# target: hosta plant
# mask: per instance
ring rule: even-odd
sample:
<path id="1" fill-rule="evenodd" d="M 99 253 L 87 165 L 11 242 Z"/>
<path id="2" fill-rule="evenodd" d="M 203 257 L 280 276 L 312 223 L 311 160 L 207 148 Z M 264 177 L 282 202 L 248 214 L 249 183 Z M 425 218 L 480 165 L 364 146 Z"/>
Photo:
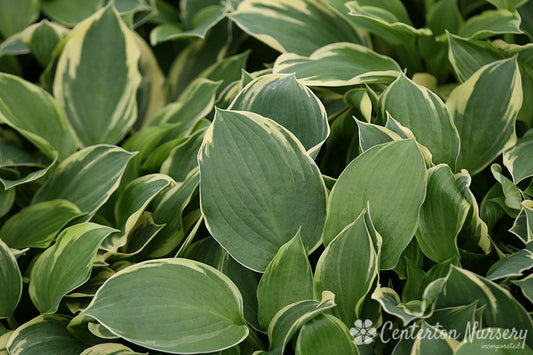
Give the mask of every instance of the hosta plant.
<path id="1" fill-rule="evenodd" d="M 254 355 L 487 354 L 533 354 L 533 62 L 533 2 L 524 0 L 73 0 L 0 0 L 0 354 L 24 355 L 183 354 Z"/>

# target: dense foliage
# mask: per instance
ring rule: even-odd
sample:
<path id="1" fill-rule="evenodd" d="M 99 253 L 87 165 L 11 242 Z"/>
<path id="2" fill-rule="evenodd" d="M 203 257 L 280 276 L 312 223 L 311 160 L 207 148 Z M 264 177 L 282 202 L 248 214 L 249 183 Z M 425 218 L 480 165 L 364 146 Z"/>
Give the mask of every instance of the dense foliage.
<path id="1" fill-rule="evenodd" d="M 533 195 L 533 14 L 533 2 L 525 0 L 37 0 L 0 0 L 0 179 L 4 188 L 0 190 L 0 354 L 256 354 L 340 355 L 361 354 L 533 354 Z"/>

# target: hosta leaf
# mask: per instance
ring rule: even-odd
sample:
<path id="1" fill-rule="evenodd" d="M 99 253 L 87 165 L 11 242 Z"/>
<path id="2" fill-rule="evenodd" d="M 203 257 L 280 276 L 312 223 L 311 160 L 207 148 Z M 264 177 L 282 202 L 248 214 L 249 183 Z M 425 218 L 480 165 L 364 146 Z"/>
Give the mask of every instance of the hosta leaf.
<path id="1" fill-rule="evenodd" d="M 76 338 L 67 331 L 67 326 L 70 320 L 68 316 L 52 314 L 54 315 L 41 315 L 22 325 L 13 333 L 7 345 L 8 352 L 12 355 L 39 355 L 46 354 L 69 355 L 78 355 L 87 347 L 80 340 Z"/>
<path id="2" fill-rule="evenodd" d="M 359 353 L 354 345 L 352 337 L 348 329 L 339 319 L 327 314 L 323 314 L 316 317 L 305 324 L 300 331 L 296 344 L 296 355 L 318 355 L 322 354 L 341 355 L 355 355 Z"/>
<path id="3" fill-rule="evenodd" d="M 178 123 L 184 128 L 184 132 L 187 132 L 186 128 L 190 130 L 199 120 L 207 115 L 212 109 L 214 105 L 217 89 L 221 86 L 221 81 L 213 81 L 203 78 L 199 78 L 191 83 L 181 95 L 177 101 L 166 106 L 154 115 L 149 124 L 153 126 L 165 123 Z"/>
<path id="4" fill-rule="evenodd" d="M 347 226 L 342 231 L 327 247 L 321 256 L 316 266 L 315 277 L 315 294 L 319 295 L 325 290 L 333 292 L 336 296 L 337 307 L 333 310 L 333 314 L 342 320 L 346 326 L 351 326 L 358 317 L 363 300 L 371 288 L 379 272 L 379 263 L 378 254 L 369 231 L 374 226 L 367 226 L 364 215 L 369 212 L 365 211 L 359 215 L 355 221 Z"/>
<path id="5" fill-rule="evenodd" d="M 366 47 L 352 43 L 335 43 L 319 48 L 308 56 L 304 56 L 292 53 L 285 53 L 278 57 L 274 66 L 274 73 L 288 74 L 294 73 L 301 82 L 309 86 L 348 86 L 369 83 L 390 83 L 397 77 L 400 67 L 393 59 L 379 54 Z"/>
<path id="6" fill-rule="evenodd" d="M 146 352 L 144 353 L 135 352 L 129 348 L 121 344 L 115 343 L 105 343 L 103 344 L 99 344 L 91 347 L 84 350 L 80 355 L 136 355 L 147 354 Z"/>
<path id="7" fill-rule="evenodd" d="M 14 203 L 15 198 L 16 194 L 14 189 L 5 190 L 0 188 L 0 217 L 2 217 L 6 215 L 11 209 Z"/>
<path id="8" fill-rule="evenodd" d="M 263 329 L 267 329 L 270 322 L 277 312 L 287 305 L 300 301 L 313 299 L 313 276 L 306 249 L 301 239 L 299 230 L 294 237 L 281 247 L 276 255 L 269 264 L 262 277 L 257 289 L 257 296 L 259 307 L 259 323 Z"/>
<path id="9" fill-rule="evenodd" d="M 259 0 L 245 0 L 240 2 L 236 11 L 230 14 L 230 18 L 242 29 L 280 52 L 289 52 L 301 55 L 308 55 L 327 44 L 338 42 L 350 42 L 359 43 L 360 41 L 354 29 L 340 16 L 320 1 L 312 0 L 274 0 L 267 3 Z M 297 37 L 297 42 L 293 39 Z"/>
<path id="10" fill-rule="evenodd" d="M 533 245 L 532 245 L 525 249 L 522 249 L 514 253 L 503 258 L 492 264 L 487 273 L 487 279 L 492 281 L 504 278 L 522 276 L 524 272 L 532 268 L 533 266 Z"/>
<path id="11" fill-rule="evenodd" d="M 134 155 L 118 147 L 109 145 L 96 145 L 81 150 L 69 157 L 58 166 L 48 180 L 39 190 L 33 199 L 33 204 L 54 199 L 64 199 L 72 202 L 82 211 L 92 216 L 96 211 L 118 187 L 121 177 L 128 162 Z"/>
<path id="12" fill-rule="evenodd" d="M 281 246 L 293 237 L 301 226 L 302 241 L 308 251 L 314 249 L 318 244 L 325 217 L 325 187 L 318 169 L 301 144 L 291 133 L 273 121 L 256 114 L 237 111 L 227 111 L 217 110 L 214 122 L 208 131 L 199 154 L 200 175 L 201 179 L 200 190 L 201 208 L 209 230 L 213 236 L 237 261 L 256 271 L 264 271 Z"/>
<path id="13" fill-rule="evenodd" d="M 478 70 L 482 67 L 493 62 L 504 58 L 505 57 L 489 43 L 481 41 L 471 40 L 467 40 L 458 36 L 448 33 L 448 39 L 449 47 L 448 58 L 456 73 L 459 79 L 463 82 L 469 78 Z"/>
<path id="14" fill-rule="evenodd" d="M 459 35 L 467 39 L 479 39 L 493 36 L 498 34 L 507 33 L 523 33 L 520 29 L 520 17 L 518 13 L 500 9 L 498 10 L 493 10 L 485 11 L 478 15 L 472 17 L 466 21 L 459 31 Z"/>
<path id="15" fill-rule="evenodd" d="M 161 173 L 166 174 L 173 178 L 175 181 L 180 182 L 184 181 L 191 172 L 198 167 L 197 155 L 202 143 L 206 131 L 205 129 L 201 129 L 190 136 L 182 143 L 172 149 L 167 158 L 161 165 Z"/>
<path id="16" fill-rule="evenodd" d="M 133 32 L 137 44 L 140 50 L 139 69 L 142 79 L 136 93 L 137 109 L 137 121 L 134 128 L 138 128 L 143 126 L 151 119 L 153 115 L 161 109 L 165 103 L 166 99 L 165 84 L 165 77 L 151 48 L 137 32 Z"/>
<path id="17" fill-rule="evenodd" d="M 9 0 L 0 0 L 0 35 L 5 38 L 9 37 L 9 36 L 22 30 L 34 21 L 39 17 L 39 0 L 19 0 L 15 1 Z"/>
<path id="18" fill-rule="evenodd" d="M 129 235 L 138 221 L 141 215 L 152 199 L 166 187 L 173 183 L 172 179 L 166 175 L 162 174 L 149 174 L 136 179 L 126 185 L 126 186 L 119 196 L 114 209 L 117 226 L 120 230 L 120 233 L 114 234 L 105 242 L 103 248 L 107 250 L 111 250 L 116 251 L 118 247 L 124 246 Z"/>
<path id="19" fill-rule="evenodd" d="M 89 306 L 83 313 L 96 319 L 113 333 L 133 343 L 151 349 L 174 353 L 191 353 L 212 352 L 228 348 L 239 343 L 247 337 L 249 331 L 244 322 L 242 298 L 236 286 L 224 275 L 211 267 L 191 260 L 179 259 L 162 259 L 143 262 L 127 268 L 115 274 L 100 288 Z"/>
<path id="20" fill-rule="evenodd" d="M 329 134 L 329 128 L 326 111 L 323 105 L 313 92 L 297 80 L 294 75 L 271 74 L 262 76 L 254 80 L 239 92 L 229 107 L 232 110 L 249 111 L 270 118 L 286 128 L 296 136 L 312 156 L 316 156 L 321 146 Z M 276 101 L 276 105 L 271 104 Z"/>
<path id="21" fill-rule="evenodd" d="M 450 271 L 445 280 L 443 292 L 439 294 L 437 301 L 437 308 L 450 307 L 469 304 L 478 299 L 478 307 L 486 306 L 483 312 L 483 327 L 496 327 L 521 329 L 527 331 L 527 338 L 526 343 L 529 347 L 533 342 L 533 324 L 531 319 L 526 311 L 523 307 L 506 289 L 469 271 L 452 266 Z M 513 314 L 512 319 L 507 315 Z"/>
<path id="22" fill-rule="evenodd" d="M 75 151 L 77 145 L 77 141 L 63 111 L 52 97 L 44 90 L 18 77 L 0 72 L 0 122 L 8 125 L 17 131 L 30 141 L 49 158 L 55 159 L 54 150 L 58 152 L 60 159 L 64 159 Z"/>
<path id="23" fill-rule="evenodd" d="M 514 183 L 518 184 L 521 181 L 529 177 L 533 176 L 533 130 L 529 130 L 522 138 L 520 138 L 512 148 L 504 152 L 503 157 L 503 162 L 511 174 L 513 178 Z"/>
<path id="24" fill-rule="evenodd" d="M 324 244 L 329 244 L 333 239 L 345 226 L 353 221 L 369 203 L 374 225 L 383 238 L 381 269 L 391 269 L 397 264 L 401 253 L 410 242 L 418 224 L 418 215 L 426 194 L 426 170 L 423 156 L 414 140 L 400 140 L 376 146 L 366 151 L 351 162 L 341 175 L 332 190 L 329 198 L 328 217 L 324 230 Z"/>
<path id="25" fill-rule="evenodd" d="M 516 141 L 516 136 L 514 130 L 516 117 L 521 106 L 522 100 L 522 87 L 516 59 L 512 58 L 498 61 L 483 67 L 466 81 L 454 89 L 448 98 L 447 106 L 452 113 L 460 138 L 461 144 L 460 154 L 457 161 L 456 170 L 466 168 L 472 175 L 477 174 L 502 152 L 506 147 Z"/>
<path id="26" fill-rule="evenodd" d="M 382 126 L 357 120 L 356 121 L 359 131 L 359 144 L 363 152 L 373 147 L 373 146 L 393 141 L 403 139 L 398 134 Z"/>
<path id="27" fill-rule="evenodd" d="M 490 3 L 499 8 L 508 9 L 506 10 L 512 11 L 519 7 L 528 1 L 529 0 L 486 0 Z"/>
<path id="28" fill-rule="evenodd" d="M 453 174 L 449 167 L 445 164 L 441 164 L 428 170 L 427 195 L 420 212 L 420 219 L 416 236 L 419 246 L 426 256 L 435 262 L 439 263 L 458 255 L 457 242 L 457 236 L 465 221 L 469 211 L 470 205 L 458 188 Z"/>
<path id="29" fill-rule="evenodd" d="M 43 13 L 50 18 L 66 26 L 71 27 L 75 26 L 79 22 L 90 16 L 99 9 L 101 2 L 100 0 L 50 0 L 41 2 L 41 5 Z"/>
<path id="30" fill-rule="evenodd" d="M 382 94 L 379 101 L 379 107 L 383 118 L 387 111 L 397 121 L 411 130 L 419 143 L 430 149 L 434 164 L 445 163 L 454 168 L 459 150 L 459 137 L 450 113 L 440 98 L 434 93 L 410 80 L 402 73 Z"/>
<path id="31" fill-rule="evenodd" d="M 22 276 L 15 257 L 6 244 L 0 239 L 0 318 L 11 318 L 22 294 Z"/>
<path id="32" fill-rule="evenodd" d="M 240 264 L 237 262 L 226 253 L 222 259 L 220 270 L 234 282 L 238 288 L 243 298 L 243 303 L 244 315 L 247 322 L 255 328 L 259 330 L 260 326 L 258 320 L 258 311 L 257 288 L 262 274 L 256 273 Z"/>
<path id="33" fill-rule="evenodd" d="M 3 331 L 4 330 L 0 331 L 0 355 L 9 355 L 8 351 L 7 350 L 7 344 L 10 338 L 13 333 L 13 331 L 8 331 L 4 333 L 2 333 Z"/>
<path id="34" fill-rule="evenodd" d="M 66 200 L 52 200 L 28 206 L 24 208 L 15 214 L 3 224 L 0 230 L 0 238 L 8 245 L 12 248 L 20 249 L 27 248 L 47 248 L 53 241 L 58 232 L 69 222 L 76 218 L 84 215 L 76 205 Z"/>
<path id="35" fill-rule="evenodd" d="M 359 0 L 345 3 L 349 10 L 349 14 L 354 17 L 354 21 L 359 28 L 367 30 L 378 35 L 392 44 L 396 45 L 408 42 L 418 36 L 427 36 L 433 33 L 428 29 L 417 29 L 413 27 L 406 10 L 403 5 L 399 0 L 378 1 L 372 0 Z"/>
<path id="36" fill-rule="evenodd" d="M 199 174 L 198 169 L 194 169 L 182 183 L 178 183 L 165 191 L 154 205 L 154 211 L 153 215 L 154 221 L 158 224 L 165 224 L 164 228 L 158 233 L 158 238 L 154 239 L 147 247 L 146 254 L 153 258 L 160 257 L 166 255 L 176 248 L 185 236 L 185 232 L 183 223 L 182 216 L 184 210 L 191 200 L 193 194 L 198 187 L 199 179 Z"/>
<path id="37" fill-rule="evenodd" d="M 100 143 L 118 143 L 133 125 L 137 117 L 136 92 L 141 80 L 138 66 L 140 51 L 134 36 L 120 18 L 119 14 L 111 6 L 107 6 L 77 26 L 71 33 L 58 62 L 53 89 L 54 95 L 65 110 L 68 118 L 83 145 L 87 146 Z"/>
<path id="38" fill-rule="evenodd" d="M 312 319 L 332 308 L 335 307 L 334 294 L 330 292 L 326 291 L 322 294 L 322 299 L 320 302 L 315 300 L 307 300 L 294 303 L 285 307 L 277 313 L 270 323 L 268 330 L 268 334 L 270 342 L 270 350 L 272 354 L 282 354 L 284 349 L 293 336 L 300 330 L 302 326 Z"/>
<path id="39" fill-rule="evenodd" d="M 171 23 L 163 24 L 153 29 L 150 35 L 150 41 L 153 46 L 163 42 L 173 40 L 185 38 L 196 37 L 204 39 L 208 31 L 225 17 L 225 7 L 216 5 L 214 6 L 208 6 L 199 11 L 194 18 L 194 22 L 191 29 L 186 31 L 177 24 Z"/>
<path id="40" fill-rule="evenodd" d="M 517 285 L 521 288 L 522 292 L 527 299 L 531 302 L 533 302 L 533 275 L 530 275 L 518 281 L 513 281 L 513 283 Z"/>
<path id="41" fill-rule="evenodd" d="M 50 22 L 45 19 L 38 23 L 32 25 L 28 27 L 21 32 L 10 37 L 0 44 L 0 54 L 13 55 L 19 55 L 26 54 L 31 52 L 36 58 L 42 67 L 46 67 L 50 62 L 54 50 L 59 41 L 67 35 L 68 29 L 56 23 Z"/>
<path id="42" fill-rule="evenodd" d="M 510 180 L 504 175 L 503 175 L 501 166 L 498 164 L 491 164 L 491 170 L 492 174 L 500 186 L 504 196 L 504 202 L 506 207 L 519 211 L 521 208 L 521 204 L 523 197 L 521 190 Z"/>
<path id="43" fill-rule="evenodd" d="M 63 296 L 88 280 L 97 251 L 101 243 L 114 229 L 104 226 L 88 222 L 72 226 L 64 230 L 58 237 L 57 243 L 45 251 L 37 260 L 32 270 L 29 288 L 29 293 L 34 304 L 41 313 L 55 313 Z"/>

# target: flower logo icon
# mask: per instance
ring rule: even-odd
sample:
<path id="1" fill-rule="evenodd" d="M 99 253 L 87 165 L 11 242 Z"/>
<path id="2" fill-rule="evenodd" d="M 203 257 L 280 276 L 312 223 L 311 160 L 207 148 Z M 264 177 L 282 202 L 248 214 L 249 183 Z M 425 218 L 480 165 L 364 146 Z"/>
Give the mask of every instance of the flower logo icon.
<path id="1" fill-rule="evenodd" d="M 354 322 L 354 327 L 350 329 L 350 334 L 354 337 L 354 341 L 356 345 L 366 344 L 370 344 L 373 338 L 377 333 L 376 329 L 373 327 L 373 323 L 371 320 L 367 319 L 363 321 L 359 319 Z"/>

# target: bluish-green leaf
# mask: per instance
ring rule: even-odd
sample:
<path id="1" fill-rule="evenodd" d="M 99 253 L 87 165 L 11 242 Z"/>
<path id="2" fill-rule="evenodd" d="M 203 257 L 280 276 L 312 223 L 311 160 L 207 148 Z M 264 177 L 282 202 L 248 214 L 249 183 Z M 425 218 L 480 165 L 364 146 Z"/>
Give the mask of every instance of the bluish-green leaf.
<path id="1" fill-rule="evenodd" d="M 247 337 L 249 331 L 244 322 L 242 298 L 237 287 L 222 273 L 211 267 L 191 260 L 178 258 L 147 261 L 124 269 L 113 276 L 99 289 L 93 300 L 84 313 L 96 319 L 113 333 L 133 343 L 150 349 L 174 353 L 195 353 L 212 352 L 228 348 L 241 342 Z"/>
<path id="2" fill-rule="evenodd" d="M 353 28 L 340 16 L 320 1 L 312 0 L 274 0 L 267 2 L 259 0 L 243 0 L 239 5 L 235 12 L 230 14 L 230 18 L 242 29 L 280 52 L 288 52 L 307 56 L 319 48 L 331 43 L 340 42 L 347 42 L 360 43 L 358 36 Z"/>
<path id="3" fill-rule="evenodd" d="M 503 157 L 503 162 L 511 174 L 513 178 L 514 183 L 518 184 L 521 181 L 529 177 L 533 176 L 533 130 L 529 130 L 522 138 L 520 138 L 512 148 L 504 152 Z"/>
<path id="4" fill-rule="evenodd" d="M 312 250 L 318 245 L 325 218 L 325 187 L 318 169 L 301 144 L 290 132 L 270 119 L 251 113 L 217 110 L 214 122 L 208 131 L 199 154 L 200 176 L 200 195 L 202 211 L 211 234 L 237 261 L 254 270 L 264 271 L 281 246 L 293 237 L 300 227 L 303 242 L 307 250 Z"/>
<path id="5" fill-rule="evenodd" d="M 319 295 L 325 290 L 334 292 L 337 306 L 332 313 L 342 320 L 346 326 L 351 326 L 359 318 L 362 302 L 370 290 L 379 272 L 379 261 L 378 254 L 369 231 L 374 226 L 367 226 L 364 215 L 369 213 L 365 210 L 355 221 L 344 228 L 341 233 L 330 242 L 317 263 L 314 277 L 315 285 L 315 294 Z"/>
<path id="6" fill-rule="evenodd" d="M 419 246 L 426 256 L 438 264 L 459 254 L 457 247 L 457 236 L 465 221 L 469 211 L 470 205 L 458 188 L 453 174 L 449 167 L 445 164 L 441 164 L 428 170 L 427 195 L 420 212 L 420 219 L 416 236 Z"/>
<path id="7" fill-rule="evenodd" d="M 54 315 L 41 315 L 31 320 L 17 328 L 11 337 L 7 345 L 7 348 L 10 355 L 41 355 L 45 354 L 64 355 L 78 355 L 87 347 L 80 340 L 76 338 L 67 331 L 67 326 L 71 318 L 64 315 Z"/>
<path id="8" fill-rule="evenodd" d="M 53 91 L 60 104 L 64 108 L 68 118 L 83 145 L 87 146 L 102 143 L 114 144 L 119 142 L 133 125 L 137 117 L 136 92 L 141 80 L 138 66 L 140 55 L 139 47 L 132 33 L 122 21 L 119 15 L 113 7 L 107 6 L 77 26 L 70 35 L 57 65 Z"/>
<path id="9" fill-rule="evenodd" d="M 522 102 L 522 89 L 520 75 L 516 59 L 512 58 L 498 61 L 483 67 L 466 81 L 453 90 L 447 101 L 447 106 L 451 112 L 460 137 L 461 145 L 460 153 L 457 161 L 456 170 L 467 169 L 471 175 L 477 174 L 508 147 L 516 142 L 515 121 Z"/>
<path id="10" fill-rule="evenodd" d="M 27 248 L 47 248 L 53 241 L 58 233 L 67 223 L 76 218 L 84 215 L 76 205 L 66 200 L 52 200 L 28 206 L 24 208 L 15 214 L 3 224 L 0 230 L 0 238 L 8 245 L 12 248 L 20 249 Z"/>
<path id="11" fill-rule="evenodd" d="M 271 74 L 262 76 L 254 80 L 239 92 L 229 107 L 232 110 L 249 111 L 270 118 L 286 128 L 296 136 L 312 156 L 316 156 L 320 148 L 329 134 L 329 128 L 326 111 L 323 105 L 313 92 L 297 80 L 294 75 Z"/>
<path id="12" fill-rule="evenodd" d="M 418 224 L 419 212 L 426 193 L 426 170 L 423 156 L 414 140 L 400 140 L 376 146 L 366 151 L 351 162 L 341 175 L 332 190 L 329 199 L 328 215 L 323 238 L 326 245 L 347 225 L 353 221 L 369 203 L 374 225 L 383 238 L 381 269 L 391 269 L 397 264 L 401 253 L 407 246 L 413 237 Z"/>
<path id="13" fill-rule="evenodd" d="M 6 244 L 0 239 L 0 318 L 9 318 L 13 316 L 13 313 L 19 301 L 22 294 L 22 276 L 15 257 Z"/>
<path id="14" fill-rule="evenodd" d="M 64 199 L 72 202 L 83 212 L 87 213 L 91 216 L 101 207 L 113 192 L 118 188 L 121 177 L 128 162 L 135 155 L 116 146 L 106 145 L 96 145 L 81 150 L 70 156 L 57 167 L 47 181 L 34 196 L 33 204 L 56 199 Z"/>
<path id="15" fill-rule="evenodd" d="M 285 53 L 278 57 L 274 65 L 274 73 L 288 74 L 294 73 L 301 82 L 309 86 L 348 86 L 369 83 L 391 83 L 398 75 L 400 68 L 394 60 L 386 56 L 379 54 L 364 46 L 352 43 L 342 42 L 327 45 L 318 49 L 307 56 L 300 55 L 293 53 Z"/>
<path id="16" fill-rule="evenodd" d="M 354 355 L 359 354 L 353 342 L 353 338 L 349 332 L 348 328 L 338 319 L 328 314 L 323 314 L 316 317 L 305 324 L 300 331 L 296 344 L 296 355 L 317 355 L 326 354 L 335 355 Z"/>
<path id="17" fill-rule="evenodd" d="M 272 319 L 276 314 L 280 310 L 286 306 L 295 302 L 313 299 L 313 275 L 307 255 L 306 249 L 301 239 L 299 230 L 294 237 L 281 247 L 266 269 L 257 288 L 257 295 L 259 310 L 259 323 L 263 329 L 267 329 Z"/>
<path id="18" fill-rule="evenodd" d="M 491 10 L 485 11 L 478 15 L 472 17 L 466 21 L 459 31 L 459 35 L 468 39 L 478 39 L 485 38 L 504 33 L 514 33 L 518 34 L 523 32 L 520 29 L 520 16 L 516 11 L 512 12 L 507 10 L 500 9 L 498 10 Z"/>
<path id="19" fill-rule="evenodd" d="M 0 0 L 0 35 L 5 38 L 24 29 L 25 27 L 29 25 L 39 17 L 39 0 L 19 0 L 15 1 L 9 0 Z"/>
<path id="20" fill-rule="evenodd" d="M 32 301 L 41 313 L 55 313 L 62 298 L 68 293 L 88 280 L 97 251 L 101 243 L 114 229 L 104 226 L 88 222 L 72 226 L 64 230 L 58 237 L 57 243 L 45 251 L 37 260 L 32 269 L 29 290 Z"/>

